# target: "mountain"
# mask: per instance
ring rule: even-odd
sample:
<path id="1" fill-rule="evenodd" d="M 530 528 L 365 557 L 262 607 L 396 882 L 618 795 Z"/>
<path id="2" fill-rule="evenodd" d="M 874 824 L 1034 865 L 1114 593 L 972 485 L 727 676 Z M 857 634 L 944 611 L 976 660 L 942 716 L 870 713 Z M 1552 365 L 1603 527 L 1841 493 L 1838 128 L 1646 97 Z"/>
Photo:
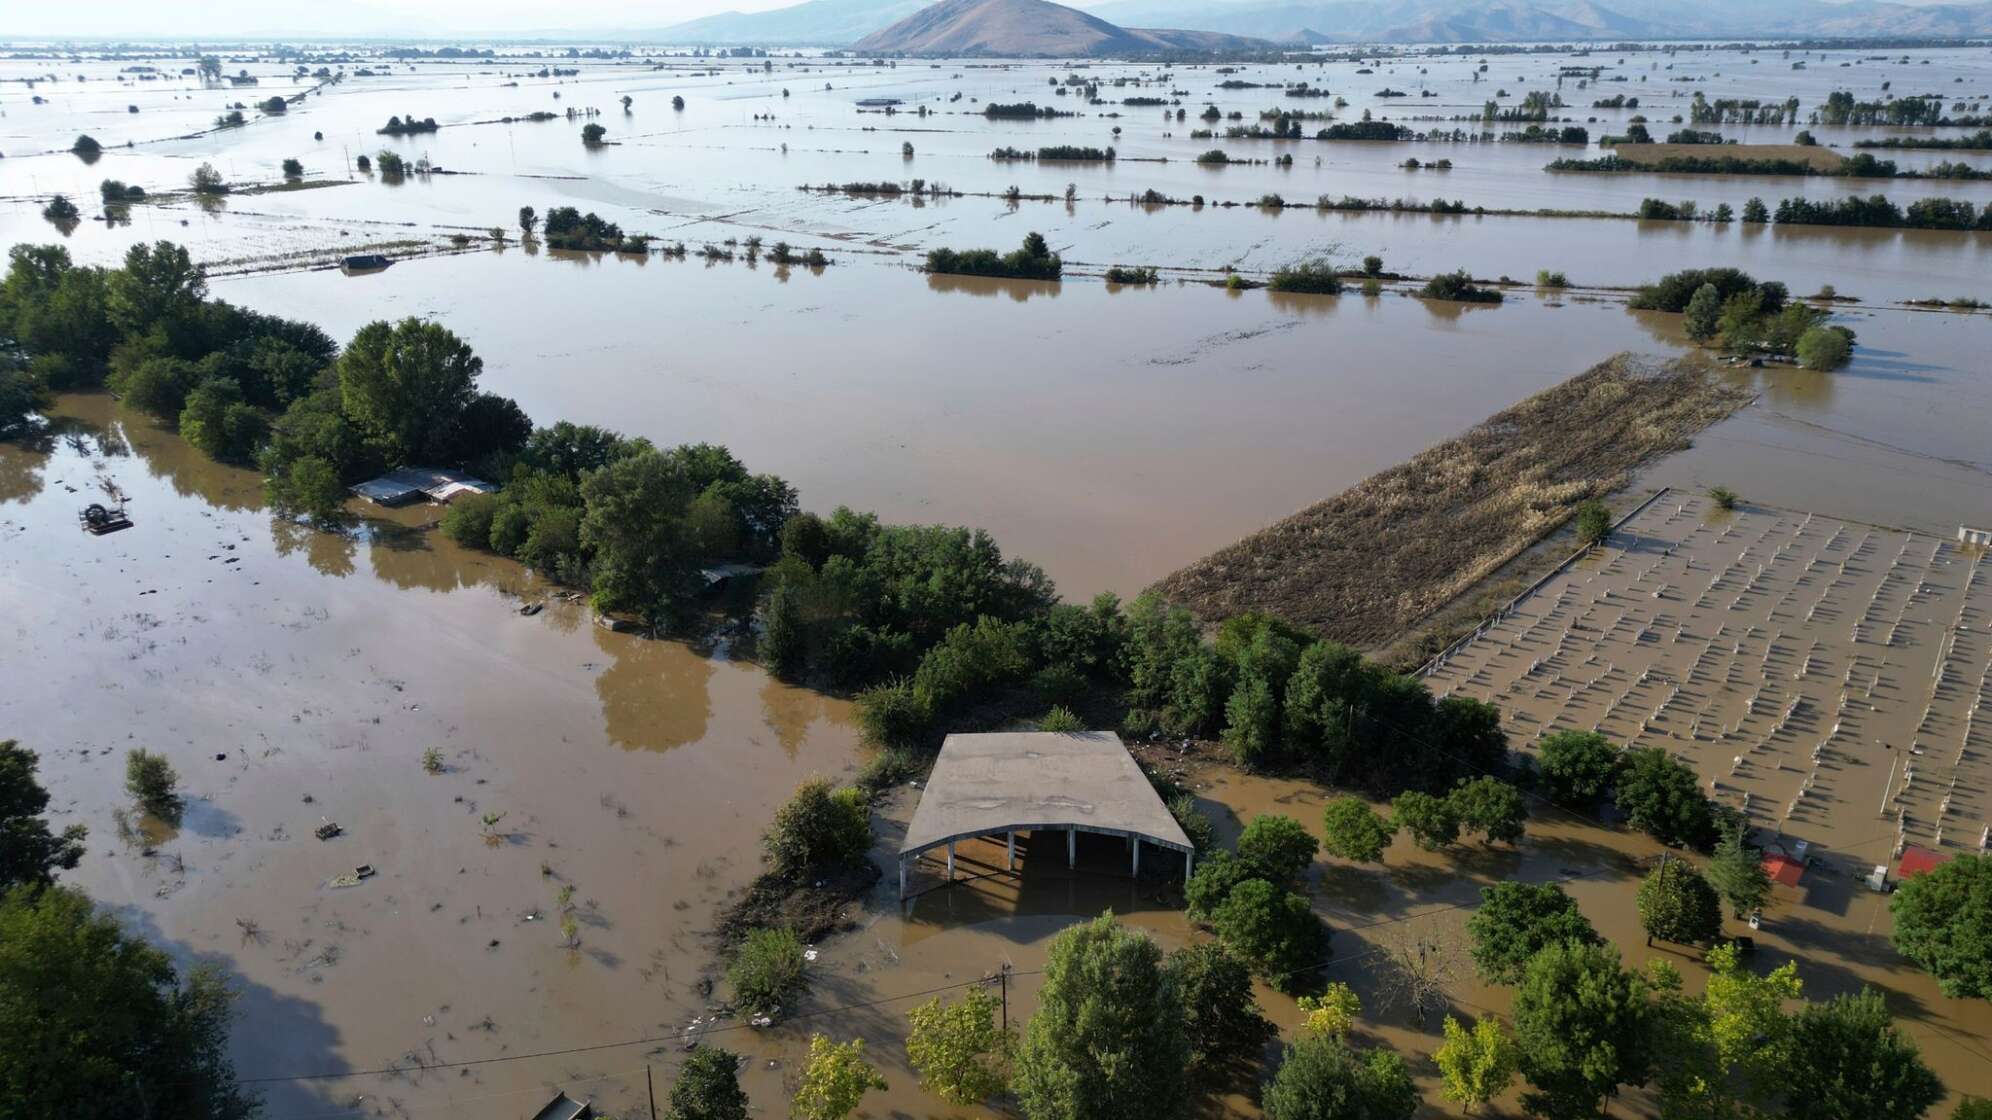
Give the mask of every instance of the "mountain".
<path id="1" fill-rule="evenodd" d="M 808 0 L 790 7 L 753 13 L 726 12 L 670 26 L 648 37 L 657 41 L 717 45 L 745 44 L 795 46 L 821 45 L 844 46 L 926 8 L 932 0 Z"/>
<path id="2" fill-rule="evenodd" d="M 957 56 L 1044 57 L 1087 57 L 1145 55 L 1180 52 L 1208 53 L 1273 49 L 1271 42 L 1210 31 L 1125 28 L 1086 13 L 1045 0 L 941 0 L 890 26 L 860 39 L 852 49 L 864 53 L 893 53 Z"/>
<path id="3" fill-rule="evenodd" d="M 1753 0 L 1743 5 L 1730 0 L 1438 0 L 1111 0 L 1092 9 L 1094 16 L 1119 23 L 1162 23 L 1195 29 L 1286 40 L 1307 29 L 1313 41 L 1351 43 L 1510 42 L 1534 40 L 1603 41 L 1710 36 L 1807 37 L 1974 37 L 1992 34 L 1992 3 L 1913 5 L 1867 0 Z"/>

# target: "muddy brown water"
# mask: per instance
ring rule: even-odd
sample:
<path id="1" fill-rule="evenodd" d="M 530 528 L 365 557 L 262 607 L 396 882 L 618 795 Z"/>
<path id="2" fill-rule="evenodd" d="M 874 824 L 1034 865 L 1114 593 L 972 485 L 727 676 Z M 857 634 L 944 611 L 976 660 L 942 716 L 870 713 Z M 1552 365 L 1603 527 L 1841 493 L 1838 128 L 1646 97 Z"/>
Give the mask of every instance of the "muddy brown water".
<path id="1" fill-rule="evenodd" d="M 1044 564 L 1068 596 L 1135 591 L 1155 577 L 1381 469 L 1620 349 L 1679 350 L 1676 319 L 1631 313 L 1601 293 L 1515 290 L 1499 309 L 1384 297 L 1289 297 L 1185 285 L 1113 290 L 1083 274 L 1109 263 L 1266 270 L 1305 256 L 1520 277 L 1561 268 L 1579 285 L 1633 284 L 1674 268 L 1733 263 L 1806 292 L 1828 283 L 1864 301 L 1835 312 L 1862 335 L 1854 364 L 1836 375 L 1736 369 L 1759 402 L 1640 474 L 1640 485 L 1731 486 L 1753 502 L 1941 535 L 1992 521 L 1984 317 L 1902 311 L 1891 299 L 1982 294 L 1985 235 L 1128 206 L 1099 198 L 1147 189 L 1249 201 L 1264 193 L 1450 196 L 1488 205 L 1629 209 L 1646 195 L 1714 202 L 1847 192 L 1992 200 L 1988 184 L 1545 175 L 1554 146 L 1214 143 L 1187 137 L 1205 101 L 1254 116 L 1277 90 L 1221 91 L 1211 70 L 1178 69 L 1163 85 L 1103 87 L 1108 98 L 1188 89 L 1181 125 L 1149 109 L 1040 122 L 984 121 L 979 102 L 1048 97 L 1066 66 L 721 67 L 582 65 L 578 79 L 536 79 L 540 59 L 404 66 L 310 96 L 282 119 L 180 141 L 246 91 L 118 81 L 115 62 L 4 60 L 0 78 L 62 73 L 0 109 L 0 241 L 63 240 L 81 261 L 110 262 L 136 239 L 182 239 L 203 259 L 279 270 L 214 282 L 219 297 L 319 322 L 340 339 L 375 317 L 435 316 L 479 349 L 488 385 L 539 418 L 598 422 L 663 443 L 710 438 L 800 485 L 805 505 L 988 527 L 1009 552 Z M 781 685 L 714 649 L 607 634 L 559 599 L 530 619 L 515 609 L 550 592 L 512 564 L 450 545 L 425 509 L 374 515 L 339 537 L 271 522 L 252 474 L 218 466 L 101 397 L 75 397 L 45 451 L 0 444 L 0 732 L 40 749 L 58 820 L 91 826 L 90 856 L 73 880 L 179 956 L 225 963 L 245 991 L 235 1053 L 243 1075 L 397 1072 L 267 1084 L 273 1116 L 525 1116 L 558 1086 L 637 1110 L 647 1062 L 666 1083 L 715 961 L 703 931 L 757 865 L 759 829 L 801 776 L 850 771 L 862 757 L 845 703 Z M 1109 906 L 1171 946 L 1194 936 L 1178 912 L 1120 875 L 1125 852 L 1099 840 L 1072 877 L 1060 863 L 924 894 L 902 912 L 884 885 L 852 912 L 859 929 L 822 945 L 805 1017 L 768 1033 L 722 1023 L 759 1110 L 778 1110 L 811 1026 L 870 1038 L 893 1084 L 866 1112 L 953 1113 L 917 1090 L 900 1048 L 907 993 L 964 982 L 1011 962 L 1013 1020 L 1028 1013 L 1046 943 L 1062 926 Z M 1454 924 L 1486 881 L 1566 877 L 1593 922 L 1642 960 L 1630 904 L 1642 839 L 1552 820 L 1513 853 L 1391 851 L 1382 871 L 1318 864 L 1315 905 L 1337 930 L 1332 971 L 1370 1001 L 1363 1031 L 1410 1054 L 1430 1091 L 1436 1030 L 1379 1003 L 1375 950 L 1392 930 Z M 1833 88 L 1939 91 L 1976 104 L 1992 75 L 1982 51 L 1908 51 L 1908 63 L 1731 52 L 1593 60 L 1629 78 L 1562 93 L 1597 135 L 1631 113 L 1587 108 L 1591 97 L 1638 94 L 1657 124 L 1685 108 L 1685 91 L 1817 101 Z M 1796 954 L 1814 996 L 1879 983 L 1953 1089 L 1985 1093 L 1983 1004 L 1944 1000 L 1870 929 L 1876 900 L 1834 880 L 1766 924 L 1766 964 Z M 691 244 L 755 235 L 833 251 L 827 271 L 506 250 L 410 261 L 370 276 L 301 269 L 344 248 L 398 238 L 436 246 L 560 203 Z M 470 173 L 133 207 L 130 223 L 57 232 L 37 215 L 50 191 L 93 202 L 102 177 L 171 191 L 204 159 L 235 181 L 274 180 L 283 157 L 344 181 L 351 156 L 383 147 Z M 1571 55 L 1498 58 L 1477 85 L 1465 60 L 1247 70 L 1257 82 L 1305 77 L 1390 116 L 1473 114 L 1490 87 L 1540 88 Z M 906 267 L 932 245 L 1009 245 L 1040 228 L 1075 267 L 1063 286 L 924 276 Z M 1286 811 L 1316 827 L 1324 790 L 1207 769 L 1191 777 L 1228 836 L 1256 811 Z M 163 749 L 182 773 L 190 804 L 177 827 L 134 818 L 119 837 L 123 749 Z M 1073 206 L 967 197 L 923 204 L 803 195 L 797 183 L 917 177 L 969 190 L 1079 191 Z M 1116 143 L 1131 158 L 1109 168 L 990 163 L 990 147 Z M 96 539 L 74 528 L 102 475 L 131 495 L 135 529 Z M 568 104 L 601 108 L 616 147 L 583 150 L 576 122 L 469 124 Z M 452 127 L 404 141 L 373 135 L 388 114 L 415 111 Z M 1199 168 L 1188 160 L 1209 146 L 1296 163 Z M 87 130 L 111 147 L 95 165 L 46 152 Z M 853 100 L 884 94 L 943 115 L 857 115 Z M 300 91 L 276 64 L 254 64 L 258 98 Z M 1453 993 L 1462 1014 L 1507 1006 L 1467 978 Z M 879 818 L 888 851 L 917 791 L 900 790 Z M 421 1066 L 627 1042 L 646 1042 L 450 1069 Z M 557 905 L 570 884 L 580 947 L 563 948 Z M 1399 171 L 1412 155 L 1455 160 L 1451 173 Z M 1787 142 L 1794 127 L 1724 130 L 1757 142 Z M 350 889 L 326 885 L 363 862 L 379 873 Z M 1262 991 L 1269 1015 L 1291 1027 L 1292 1001 Z M 1096 65 L 1091 77 L 1142 78 L 1143 68 Z M 1829 821 L 1822 845 L 1859 841 Z M 1828 144 L 1891 131 L 1842 129 Z"/>

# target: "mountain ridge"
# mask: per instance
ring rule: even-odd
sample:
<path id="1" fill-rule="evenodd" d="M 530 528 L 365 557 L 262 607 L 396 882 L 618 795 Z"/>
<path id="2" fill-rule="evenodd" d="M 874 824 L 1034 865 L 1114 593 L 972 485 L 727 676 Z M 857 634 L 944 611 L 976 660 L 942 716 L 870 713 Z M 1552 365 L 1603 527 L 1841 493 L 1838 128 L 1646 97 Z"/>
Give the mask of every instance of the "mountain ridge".
<path id="1" fill-rule="evenodd" d="M 852 49 L 864 53 L 962 56 L 1045 57 L 1083 57 L 1144 55 L 1183 52 L 1208 53 L 1275 49 L 1270 41 L 1198 29 L 1186 30 L 1123 27 L 1077 9 L 1043 0 L 941 0 L 857 41 Z"/>

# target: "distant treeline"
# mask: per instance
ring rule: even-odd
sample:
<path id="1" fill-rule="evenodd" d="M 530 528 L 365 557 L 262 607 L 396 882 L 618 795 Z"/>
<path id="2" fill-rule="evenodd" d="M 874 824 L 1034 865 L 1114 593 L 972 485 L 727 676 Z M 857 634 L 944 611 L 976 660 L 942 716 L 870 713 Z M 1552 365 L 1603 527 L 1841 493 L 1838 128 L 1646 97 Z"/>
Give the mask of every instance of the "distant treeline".
<path id="1" fill-rule="evenodd" d="M 1029 101 L 1020 103 L 989 103 L 984 106 L 983 115 L 988 118 L 1047 118 L 1078 115 L 1076 113 L 1061 111 L 1048 107 L 1041 108 Z"/>
<path id="2" fill-rule="evenodd" d="M 1028 161 L 1032 160 L 1072 162 L 1112 162 L 1116 157 L 1116 150 L 1111 147 L 1105 149 L 1067 145 L 1040 147 L 1034 153 L 1028 150 L 1005 146 L 991 152 L 990 159 L 1000 161 Z"/>
<path id="3" fill-rule="evenodd" d="M 1551 171 L 1620 173 L 1647 172 L 1703 174 L 1746 174 L 1864 178 L 1969 180 L 1992 179 L 1992 170 L 1982 170 L 1963 163 L 1944 162 L 1923 170 L 1901 169 L 1893 162 L 1862 153 L 1844 159 L 1835 168 L 1822 168 L 1803 160 L 1774 157 L 1704 156 L 1670 156 L 1650 161 L 1634 161 L 1615 154 L 1592 159 L 1556 159 L 1545 168 Z"/>
<path id="4" fill-rule="evenodd" d="M 1854 147 L 1859 148 L 1949 150 L 1992 150 L 1992 130 L 1981 129 L 1974 133 L 1957 137 L 1889 137 L 1882 139 L 1863 139 L 1855 142 Z"/>
<path id="5" fill-rule="evenodd" d="M 391 116 L 385 126 L 377 130 L 378 134 L 398 136 L 432 132 L 437 131 L 440 127 L 433 117 L 418 119 L 412 116 L 405 118 L 398 116 Z"/>

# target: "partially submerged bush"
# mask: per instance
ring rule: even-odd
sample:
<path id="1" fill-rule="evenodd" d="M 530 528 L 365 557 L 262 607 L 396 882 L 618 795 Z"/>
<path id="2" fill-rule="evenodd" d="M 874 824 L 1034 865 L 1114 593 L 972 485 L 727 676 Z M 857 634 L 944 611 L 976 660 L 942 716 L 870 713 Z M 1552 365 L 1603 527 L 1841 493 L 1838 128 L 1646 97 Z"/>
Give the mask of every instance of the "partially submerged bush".
<path id="1" fill-rule="evenodd" d="M 804 988 L 804 946 L 795 933 L 785 928 L 765 928 L 749 932 L 726 974 L 737 1004 L 751 1015 L 773 1016 Z"/>
<path id="2" fill-rule="evenodd" d="M 763 841 L 772 869 L 781 875 L 800 876 L 819 869 L 849 866 L 862 860 L 870 846 L 869 813 L 863 792 L 855 787 L 836 788 L 825 778 L 811 778 L 802 783 L 788 802 L 779 810 Z"/>

